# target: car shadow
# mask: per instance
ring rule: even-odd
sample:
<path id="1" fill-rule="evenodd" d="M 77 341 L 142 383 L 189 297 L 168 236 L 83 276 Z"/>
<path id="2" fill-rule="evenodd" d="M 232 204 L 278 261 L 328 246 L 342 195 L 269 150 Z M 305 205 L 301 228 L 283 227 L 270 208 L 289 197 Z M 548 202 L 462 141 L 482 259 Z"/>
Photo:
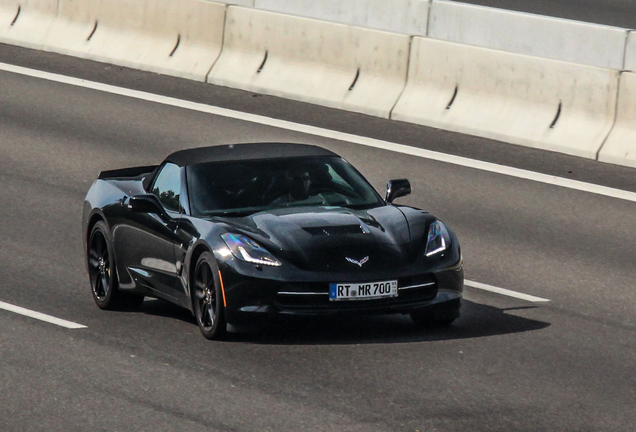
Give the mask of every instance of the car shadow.
<path id="1" fill-rule="evenodd" d="M 534 309 L 538 306 L 531 306 L 522 308 L 502 309 L 465 300 L 462 306 L 462 316 L 452 324 L 447 326 L 417 327 L 407 315 L 366 316 L 294 318 L 277 320 L 264 332 L 257 334 L 242 334 L 234 335 L 229 339 L 235 342 L 266 344 L 295 345 L 350 344 L 401 343 L 475 338 L 540 330 L 551 325 L 547 323 L 514 315 L 506 312 L 517 309 Z"/>
<path id="2" fill-rule="evenodd" d="M 462 316 L 449 326 L 417 327 L 407 315 L 367 316 L 363 315 L 343 316 L 297 317 L 282 318 L 275 321 L 265 330 L 258 333 L 230 334 L 224 342 L 278 345 L 312 345 L 401 343 L 476 338 L 540 330 L 550 326 L 548 323 L 518 316 L 506 312 L 523 309 L 535 309 L 539 306 L 504 309 L 464 300 L 462 307 Z M 143 307 L 138 311 L 145 314 L 180 320 L 196 327 L 196 321 L 190 312 L 161 300 L 145 301 Z"/>
<path id="3" fill-rule="evenodd" d="M 156 298 L 148 298 L 147 296 L 141 308 L 128 312 L 139 312 L 148 315 L 166 318 L 176 319 L 183 322 L 195 325 L 196 327 L 196 319 L 189 310 L 178 306 L 165 300 Z"/>

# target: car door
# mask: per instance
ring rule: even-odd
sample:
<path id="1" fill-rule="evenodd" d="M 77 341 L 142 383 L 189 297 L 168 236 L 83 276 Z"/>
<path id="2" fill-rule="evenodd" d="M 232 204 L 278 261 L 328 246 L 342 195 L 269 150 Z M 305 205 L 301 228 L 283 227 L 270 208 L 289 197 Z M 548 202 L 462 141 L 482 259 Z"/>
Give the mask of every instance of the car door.
<path id="1" fill-rule="evenodd" d="M 180 240 L 176 233 L 183 210 L 180 201 L 183 183 L 182 176 L 182 169 L 173 163 L 165 163 L 159 170 L 148 191 L 158 199 L 165 211 L 162 215 L 153 212 L 143 213 L 136 212 L 129 214 L 129 223 L 120 225 L 114 232 L 114 240 L 117 258 L 126 264 L 128 272 L 137 285 L 141 285 L 161 296 L 173 301 L 178 301 L 184 291 L 179 275 L 179 270 L 176 263 L 175 246 L 179 246 Z"/>

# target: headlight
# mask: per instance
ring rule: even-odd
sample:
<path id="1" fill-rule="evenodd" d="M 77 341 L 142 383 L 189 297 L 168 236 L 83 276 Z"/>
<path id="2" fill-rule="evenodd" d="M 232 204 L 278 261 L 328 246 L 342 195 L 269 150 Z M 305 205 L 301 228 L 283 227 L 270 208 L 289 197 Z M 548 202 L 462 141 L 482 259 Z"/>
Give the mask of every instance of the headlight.
<path id="1" fill-rule="evenodd" d="M 221 235 L 222 238 L 232 253 L 236 258 L 247 262 L 261 265 L 276 266 L 282 266 L 281 262 L 279 261 L 259 244 L 245 236 L 234 234 L 226 233 Z"/>
<path id="2" fill-rule="evenodd" d="M 444 224 L 440 221 L 434 221 L 429 227 L 426 246 L 425 251 L 425 255 L 429 257 L 443 251 L 447 249 L 450 244 L 450 236 L 447 229 Z"/>

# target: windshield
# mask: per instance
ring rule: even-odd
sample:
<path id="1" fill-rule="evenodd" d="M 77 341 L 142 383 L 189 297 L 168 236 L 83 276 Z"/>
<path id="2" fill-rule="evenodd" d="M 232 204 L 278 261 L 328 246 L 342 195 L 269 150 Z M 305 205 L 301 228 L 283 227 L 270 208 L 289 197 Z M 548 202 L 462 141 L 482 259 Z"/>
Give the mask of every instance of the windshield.
<path id="1" fill-rule="evenodd" d="M 294 158 L 208 163 L 189 166 L 186 171 L 191 209 L 194 216 L 229 215 L 249 214 L 270 209 L 292 206 L 341 206 L 358 209 L 375 207 L 383 204 L 382 199 L 361 175 L 343 159 L 336 157 L 310 158 Z"/>

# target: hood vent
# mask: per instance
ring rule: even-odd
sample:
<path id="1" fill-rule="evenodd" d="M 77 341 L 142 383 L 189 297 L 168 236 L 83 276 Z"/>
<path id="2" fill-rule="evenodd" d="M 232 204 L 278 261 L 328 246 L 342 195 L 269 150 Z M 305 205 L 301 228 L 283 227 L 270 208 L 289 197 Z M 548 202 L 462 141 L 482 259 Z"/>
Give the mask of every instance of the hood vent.
<path id="1" fill-rule="evenodd" d="M 314 236 L 325 236 L 340 235 L 361 234 L 368 233 L 368 230 L 365 230 L 362 226 L 358 224 L 352 225 L 331 226 L 317 227 L 304 227 L 303 230 Z"/>

